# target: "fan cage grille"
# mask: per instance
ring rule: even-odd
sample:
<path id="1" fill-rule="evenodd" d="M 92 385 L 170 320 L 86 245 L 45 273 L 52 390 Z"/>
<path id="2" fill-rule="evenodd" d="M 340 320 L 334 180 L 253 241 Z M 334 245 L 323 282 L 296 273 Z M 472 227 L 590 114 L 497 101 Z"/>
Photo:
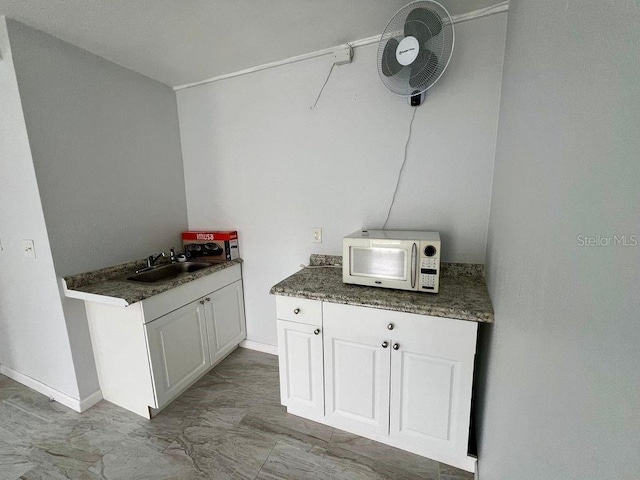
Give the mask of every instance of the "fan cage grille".
<path id="1" fill-rule="evenodd" d="M 447 10 L 440 4 L 434 1 L 417 1 L 408 4 L 401 8 L 391 19 L 384 30 L 379 42 L 377 57 L 378 72 L 383 84 L 393 93 L 402 96 L 408 97 L 425 91 L 432 87 L 440 78 L 449 64 L 455 41 L 453 22 Z M 420 46 L 421 50 L 428 49 L 435 57 L 431 57 L 421 70 L 411 75 L 411 66 L 404 66 L 397 75 L 385 76 L 381 68 L 385 46 L 390 39 L 395 38 L 399 43 L 404 37 L 404 27 L 408 15 L 416 8 L 427 9 L 436 14 L 442 21 L 442 31 Z"/>

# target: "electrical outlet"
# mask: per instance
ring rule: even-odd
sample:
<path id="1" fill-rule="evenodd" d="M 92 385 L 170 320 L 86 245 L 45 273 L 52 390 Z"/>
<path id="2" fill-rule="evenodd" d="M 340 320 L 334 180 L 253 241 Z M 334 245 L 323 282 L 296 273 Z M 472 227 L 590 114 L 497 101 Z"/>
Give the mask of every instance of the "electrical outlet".
<path id="1" fill-rule="evenodd" d="M 23 242 L 23 254 L 24 258 L 31 259 L 35 259 L 36 257 L 35 250 L 34 241 L 29 239 L 24 239 Z"/>
<path id="2" fill-rule="evenodd" d="M 316 243 L 322 243 L 322 228 L 320 227 L 314 227 L 313 230 L 313 242 Z"/>
<path id="3" fill-rule="evenodd" d="M 353 50 L 351 46 L 347 44 L 333 52 L 333 60 L 335 65 L 341 65 L 350 64 L 352 60 L 353 54 Z"/>

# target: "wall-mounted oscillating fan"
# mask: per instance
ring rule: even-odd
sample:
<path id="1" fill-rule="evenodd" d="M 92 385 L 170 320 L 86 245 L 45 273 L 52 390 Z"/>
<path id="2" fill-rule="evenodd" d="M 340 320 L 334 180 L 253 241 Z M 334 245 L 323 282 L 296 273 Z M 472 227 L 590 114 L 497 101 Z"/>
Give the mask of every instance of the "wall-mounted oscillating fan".
<path id="1" fill-rule="evenodd" d="M 399 10 L 391 19 L 384 30 L 379 43 L 377 61 L 379 75 L 386 87 L 395 94 L 411 98 L 411 105 L 420 105 L 425 92 L 439 80 L 449 63 L 453 51 L 455 38 L 452 19 L 446 9 L 436 1 L 427 0 L 412 2 Z"/>

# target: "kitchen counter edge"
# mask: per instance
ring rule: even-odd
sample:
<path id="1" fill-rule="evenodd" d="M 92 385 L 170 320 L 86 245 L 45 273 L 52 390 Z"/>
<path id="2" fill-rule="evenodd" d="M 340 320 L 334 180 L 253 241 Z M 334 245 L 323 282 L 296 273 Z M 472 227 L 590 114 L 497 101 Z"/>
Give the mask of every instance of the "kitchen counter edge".
<path id="1" fill-rule="evenodd" d="M 201 278 L 243 263 L 241 258 L 228 261 L 213 263 L 208 267 L 179 277 L 169 281 L 156 284 L 145 284 L 128 281 L 121 278 L 128 272 L 132 273 L 141 261 L 130 262 L 103 269 L 62 278 L 61 284 L 65 297 L 117 306 L 126 306 L 138 302 Z"/>
<path id="2" fill-rule="evenodd" d="M 449 276 L 442 278 L 441 293 L 433 294 L 395 290 L 344 284 L 342 280 L 341 271 L 337 272 L 332 269 L 302 269 L 270 288 L 270 294 L 342 304 L 375 308 L 401 312 L 485 323 L 494 323 L 494 313 L 483 277 Z"/>

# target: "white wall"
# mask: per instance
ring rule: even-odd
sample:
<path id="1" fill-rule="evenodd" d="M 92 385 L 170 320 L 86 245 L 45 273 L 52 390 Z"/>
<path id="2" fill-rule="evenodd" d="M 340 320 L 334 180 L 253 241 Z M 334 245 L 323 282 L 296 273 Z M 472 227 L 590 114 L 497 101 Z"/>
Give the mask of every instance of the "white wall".
<path id="1" fill-rule="evenodd" d="M 178 120 L 175 94 L 170 87 L 119 66 L 49 35 L 14 21 L 9 21 L 8 26 L 14 53 L 15 65 L 56 271 L 60 277 L 145 257 L 181 244 L 180 233 L 187 226 L 187 218 Z"/>
<path id="2" fill-rule="evenodd" d="M 8 25 L 21 99 L 56 273 L 61 276 L 92 270 L 145 257 L 153 253 L 181 246 L 180 233 L 187 227 L 187 217 L 176 99 L 173 90 L 167 86 L 114 64 L 49 35 L 9 19 Z M 85 399 L 99 388 L 83 302 L 63 297 L 62 301 L 81 399 Z M 34 343 L 32 349 L 44 347 L 39 343 Z"/>
<path id="3" fill-rule="evenodd" d="M 79 399 L 79 393 L 51 252 L 37 185 L 13 62 L 5 20 L 0 16 L 0 113 L 0 222 L 0 353 L 0 364 L 21 373 L 73 398 Z M 22 239 L 31 239 L 35 241 L 36 260 L 30 260 L 23 257 Z"/>
<path id="4" fill-rule="evenodd" d="M 374 228 L 383 226 L 402 160 L 412 110 L 405 99 L 392 95 L 381 83 L 376 70 L 377 44 L 356 49 L 352 65 L 336 67 L 315 109 L 311 109 L 332 63 L 324 57 L 179 91 L 178 100 L 190 229 L 238 229 L 244 266 L 248 339 L 275 345 L 276 341 L 274 300 L 268 296 L 269 287 L 297 270 L 311 253 L 341 254 L 341 237 L 363 227 Z M 444 261 L 484 263 L 506 23 L 505 13 L 457 25 L 456 49 L 450 67 L 417 112 L 400 191 L 388 227 L 392 229 L 430 229 L 442 232 Z M 312 244 L 311 227 L 323 227 L 324 244 Z"/>
<path id="5" fill-rule="evenodd" d="M 485 356 L 486 393 L 480 415 L 479 470 L 481 480 L 637 479 L 640 474 L 640 315 L 640 246 L 580 246 L 580 236 L 640 236 L 640 82 L 640 11 L 636 2 L 629 0 L 597 2 L 566 2 L 511 0 L 487 256 L 489 287 L 496 314 L 495 325 L 479 350 Z"/>

